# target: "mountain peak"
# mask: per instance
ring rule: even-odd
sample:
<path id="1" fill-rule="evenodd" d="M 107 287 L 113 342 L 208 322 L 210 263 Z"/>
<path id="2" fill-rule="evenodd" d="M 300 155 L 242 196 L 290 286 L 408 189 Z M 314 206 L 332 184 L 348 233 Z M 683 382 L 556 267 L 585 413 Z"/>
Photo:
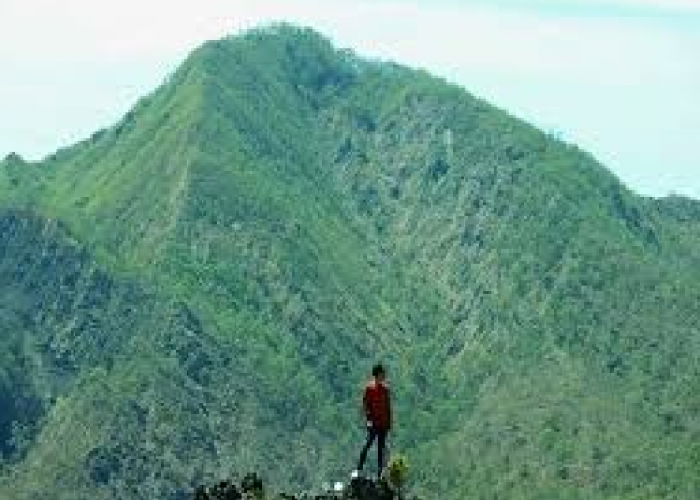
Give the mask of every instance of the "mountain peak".
<path id="1" fill-rule="evenodd" d="M 311 29 L 281 23 L 249 30 L 242 34 L 207 42 L 194 52 L 183 66 L 186 70 L 192 66 L 202 69 L 208 76 L 232 85 L 240 85 L 244 88 L 264 92 L 282 81 L 289 86 L 313 92 L 318 92 L 331 85 L 341 86 L 348 83 L 354 72 L 354 65 L 349 62 L 354 58 L 348 51 L 336 50 L 329 39 Z"/>

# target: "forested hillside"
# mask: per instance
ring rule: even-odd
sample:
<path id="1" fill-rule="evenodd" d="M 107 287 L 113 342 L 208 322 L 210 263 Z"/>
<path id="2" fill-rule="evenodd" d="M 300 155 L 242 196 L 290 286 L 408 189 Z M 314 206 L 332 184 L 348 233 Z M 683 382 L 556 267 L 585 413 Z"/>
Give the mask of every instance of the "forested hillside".
<path id="1" fill-rule="evenodd" d="M 422 71 L 366 59 L 335 48 L 315 31 L 278 25 L 200 46 L 162 86 L 140 101 L 119 123 L 33 164 L 11 154 L 0 167 L 0 498 L 185 499 L 195 486 L 252 469 L 266 473 L 271 484 L 309 487 L 350 474 L 364 436 L 357 398 L 369 368 L 377 359 L 386 362 L 395 400 L 396 425 L 391 447 L 409 456 L 412 491 L 424 498 L 477 499 L 695 500 L 700 483 L 700 202 L 678 197 L 656 200 L 636 196 L 589 154 L 545 134 L 457 87 Z"/>

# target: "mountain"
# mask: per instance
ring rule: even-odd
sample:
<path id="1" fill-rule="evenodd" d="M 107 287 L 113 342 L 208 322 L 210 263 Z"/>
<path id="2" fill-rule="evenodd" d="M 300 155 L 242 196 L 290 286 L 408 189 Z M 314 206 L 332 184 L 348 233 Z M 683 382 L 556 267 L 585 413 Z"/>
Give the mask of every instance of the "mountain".
<path id="1" fill-rule="evenodd" d="M 212 484 L 235 471 L 261 470 L 272 486 L 296 484 L 306 488 L 349 474 L 363 440 L 357 396 L 371 366 L 378 358 L 388 365 L 397 416 L 391 448 L 409 456 L 412 491 L 424 498 L 694 499 L 700 488 L 697 466 L 700 460 L 700 202 L 678 197 L 656 200 L 635 195 L 585 151 L 555 139 L 436 76 L 395 64 L 367 60 L 340 49 L 312 30 L 279 25 L 204 44 L 158 89 L 140 101 L 119 123 L 33 164 L 13 154 L 0 163 L 0 382 L 0 498 L 187 499 L 198 484 Z"/>

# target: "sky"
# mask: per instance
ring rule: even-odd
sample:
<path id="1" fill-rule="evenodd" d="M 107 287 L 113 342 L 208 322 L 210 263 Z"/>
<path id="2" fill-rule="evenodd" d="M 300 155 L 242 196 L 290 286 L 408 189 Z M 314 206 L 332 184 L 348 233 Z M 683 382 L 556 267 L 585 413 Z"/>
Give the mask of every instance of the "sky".
<path id="1" fill-rule="evenodd" d="M 208 0 L 188 1 L 156 0 L 121 0 L 101 3 L 93 0 L 0 0 L 0 158 L 13 151 L 33 161 L 117 121 L 138 99 L 160 85 L 190 51 L 203 42 L 274 21 L 286 21 L 317 28 L 341 47 L 349 47 L 368 57 L 392 60 L 438 74 L 500 107 L 594 154 L 632 189 L 644 195 L 682 194 L 700 199 L 700 0 Z"/>

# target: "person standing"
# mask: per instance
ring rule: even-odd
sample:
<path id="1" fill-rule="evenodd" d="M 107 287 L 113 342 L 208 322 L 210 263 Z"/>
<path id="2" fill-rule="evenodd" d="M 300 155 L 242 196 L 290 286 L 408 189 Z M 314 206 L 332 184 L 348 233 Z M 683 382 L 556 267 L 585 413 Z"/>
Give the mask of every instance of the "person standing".
<path id="1" fill-rule="evenodd" d="M 377 441 L 378 473 L 378 478 L 381 478 L 384 464 L 387 437 L 391 428 L 392 420 L 390 394 L 386 379 L 386 371 L 380 363 L 372 368 L 372 379 L 366 384 L 363 395 L 363 409 L 366 420 L 367 434 L 367 439 L 361 454 L 357 469 L 352 476 L 357 476 L 363 469 L 368 452 L 375 440 Z"/>

